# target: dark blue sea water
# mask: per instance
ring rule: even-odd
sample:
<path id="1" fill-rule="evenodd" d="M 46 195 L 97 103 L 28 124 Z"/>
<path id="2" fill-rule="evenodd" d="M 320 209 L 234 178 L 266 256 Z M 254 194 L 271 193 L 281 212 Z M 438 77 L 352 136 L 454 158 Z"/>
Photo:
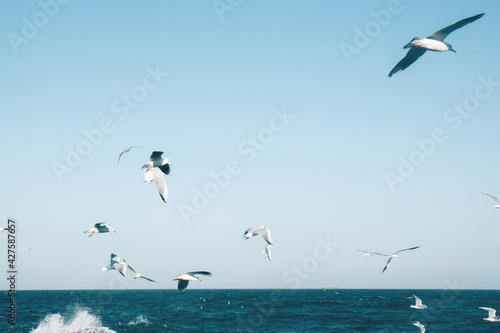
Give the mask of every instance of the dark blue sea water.
<path id="1" fill-rule="evenodd" d="M 7 294 L 1 296 L 0 332 L 18 333 L 25 332 L 50 333 L 61 332 L 275 332 L 377 332 L 382 333 L 421 332 L 412 322 L 418 321 L 426 326 L 426 332 L 500 332 L 500 323 L 485 322 L 482 318 L 487 317 L 487 312 L 477 308 L 482 306 L 500 309 L 500 291 L 484 290 L 358 290 L 335 289 L 317 290 L 200 290 L 188 289 L 183 292 L 175 290 L 107 290 L 17 291 L 16 326 L 7 324 Z M 419 310 L 411 309 L 409 305 L 414 304 L 413 293 L 421 298 L 429 309 Z"/>

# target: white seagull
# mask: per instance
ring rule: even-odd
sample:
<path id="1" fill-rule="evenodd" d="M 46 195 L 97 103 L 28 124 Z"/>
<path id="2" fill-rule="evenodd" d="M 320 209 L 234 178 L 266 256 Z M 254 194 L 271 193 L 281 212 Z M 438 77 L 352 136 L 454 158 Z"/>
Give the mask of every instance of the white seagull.
<path id="1" fill-rule="evenodd" d="M 14 229 L 6 227 L 4 228 L 0 228 L 0 232 L 3 232 L 4 230 L 13 231 Z"/>
<path id="2" fill-rule="evenodd" d="M 491 194 L 481 191 L 478 192 L 480 192 L 491 197 L 495 202 L 495 206 L 494 204 L 493 208 L 500 208 L 500 200 L 495 196 Z"/>
<path id="3" fill-rule="evenodd" d="M 244 239 L 248 239 L 254 236 L 259 235 L 270 245 L 274 245 L 273 244 L 272 238 L 270 230 L 266 227 L 265 226 L 261 226 L 257 228 L 255 227 L 251 227 L 246 230 L 243 236 Z"/>
<path id="4" fill-rule="evenodd" d="M 173 281 L 178 280 L 178 290 L 182 290 L 186 289 L 189 283 L 189 281 L 202 281 L 197 277 L 194 275 L 201 275 L 212 276 L 212 273 L 207 271 L 194 271 L 192 272 L 188 272 L 184 274 L 179 275 L 173 279 L 175 280 Z"/>
<path id="5" fill-rule="evenodd" d="M 366 257 L 374 255 L 388 256 L 389 255 L 379 253 L 377 252 L 372 251 L 360 250 L 356 249 L 356 251 L 362 252 L 366 253 L 362 256 Z"/>
<path id="6" fill-rule="evenodd" d="M 478 308 L 484 310 L 488 311 L 488 318 L 482 318 L 486 321 L 495 322 L 500 322 L 500 317 L 496 316 L 496 310 L 492 308 L 486 307 L 480 307 Z"/>
<path id="7" fill-rule="evenodd" d="M 416 304 L 415 305 L 411 305 L 410 307 L 416 309 L 424 309 L 428 307 L 422 303 L 422 300 L 415 295 L 413 295 L 415 299 Z"/>
<path id="8" fill-rule="evenodd" d="M 397 257 L 399 252 L 407 251 L 408 250 L 412 250 L 420 248 L 420 246 L 416 246 L 416 247 L 409 248 L 400 250 L 393 253 L 388 260 L 382 272 L 383 273 L 388 267 L 392 259 L 396 258 Z"/>
<path id="9" fill-rule="evenodd" d="M 148 164 L 144 164 L 142 168 L 147 168 L 145 172 L 144 177 L 145 181 L 148 182 L 155 181 L 160 196 L 165 203 L 167 202 L 168 190 L 166 182 L 164 176 L 170 174 L 172 164 L 168 158 L 162 158 L 161 156 L 163 152 L 156 151 L 151 154 L 150 160 L 151 160 Z"/>
<path id="10" fill-rule="evenodd" d="M 112 253 L 111 255 L 110 264 L 109 266 L 104 266 L 101 271 L 116 270 L 123 276 L 126 276 L 127 270 L 129 267 L 131 271 L 135 273 L 134 278 L 134 279 L 141 278 L 145 279 L 152 282 L 156 282 L 155 281 L 147 277 L 140 274 L 131 266 L 120 256 Z"/>
<path id="11" fill-rule="evenodd" d="M 122 151 L 119 155 L 117 161 L 117 166 L 119 162 L 121 157 L 123 154 L 128 152 L 133 148 L 139 148 L 141 147 L 133 146 L 129 146 L 129 147 Z"/>
<path id="12" fill-rule="evenodd" d="M 420 328 L 420 333 L 425 333 L 425 326 L 418 321 L 414 321 L 416 322 L 413 322 L 413 326 L 414 325 Z"/>
<path id="13" fill-rule="evenodd" d="M 94 227 L 88 230 L 84 231 L 84 233 L 92 233 L 88 236 L 90 237 L 95 233 L 100 233 L 115 232 L 116 234 L 116 230 L 108 225 L 112 224 L 110 223 L 101 222 L 95 224 Z"/>
<path id="14" fill-rule="evenodd" d="M 388 76 L 391 77 L 407 68 L 428 50 L 431 51 L 438 51 L 442 52 L 447 51 L 451 51 L 456 52 L 449 43 L 444 42 L 444 40 L 449 34 L 458 29 L 481 18 L 485 14 L 483 13 L 461 20 L 440 30 L 425 38 L 414 37 L 409 43 L 404 46 L 405 49 L 410 47 L 410 49 L 406 55 L 391 71 Z"/>

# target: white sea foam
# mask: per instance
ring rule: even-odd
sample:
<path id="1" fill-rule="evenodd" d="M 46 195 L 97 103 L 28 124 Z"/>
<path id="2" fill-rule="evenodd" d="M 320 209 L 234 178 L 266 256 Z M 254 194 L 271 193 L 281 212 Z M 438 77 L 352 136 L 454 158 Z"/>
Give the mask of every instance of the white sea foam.
<path id="1" fill-rule="evenodd" d="M 108 333 L 116 333 L 116 332 L 102 325 L 100 318 L 89 313 L 88 309 L 76 308 L 73 311 L 64 316 L 59 313 L 53 314 L 48 314 L 45 318 L 41 320 L 37 328 L 33 329 L 30 333 Z"/>
<path id="2" fill-rule="evenodd" d="M 134 326 L 142 324 L 146 326 L 150 325 L 151 323 L 145 318 L 141 315 L 140 315 L 136 317 L 135 320 L 128 323 L 128 326 Z"/>

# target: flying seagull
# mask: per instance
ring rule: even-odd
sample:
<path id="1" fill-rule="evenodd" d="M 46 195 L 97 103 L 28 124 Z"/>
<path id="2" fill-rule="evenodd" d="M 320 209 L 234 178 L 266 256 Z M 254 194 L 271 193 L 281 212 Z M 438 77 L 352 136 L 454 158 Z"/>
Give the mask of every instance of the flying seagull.
<path id="1" fill-rule="evenodd" d="M 491 194 L 481 191 L 480 192 L 482 193 L 491 197 L 492 197 L 495 202 L 494 208 L 500 208 L 500 200 L 495 196 Z"/>
<path id="2" fill-rule="evenodd" d="M 145 164 L 142 168 L 147 168 L 145 172 L 144 177 L 145 181 L 148 182 L 155 181 L 160 196 L 165 203 L 167 202 L 168 191 L 166 182 L 164 176 L 170 174 L 172 163 L 168 158 L 161 158 L 163 152 L 158 151 L 154 151 L 151 155 L 149 163 Z"/>
<path id="3" fill-rule="evenodd" d="M 122 151 L 119 155 L 117 161 L 117 166 L 119 162 L 121 157 L 123 154 L 128 152 L 133 148 L 139 148 L 141 147 L 133 146 L 129 146 L 129 147 Z"/>
<path id="4" fill-rule="evenodd" d="M 92 233 L 88 236 L 90 237 L 95 233 L 101 233 L 114 232 L 116 233 L 115 229 L 109 226 L 111 223 L 100 222 L 95 224 L 94 227 L 88 230 L 84 231 L 84 233 Z"/>
<path id="5" fill-rule="evenodd" d="M 414 325 L 420 328 L 420 333 L 425 333 L 425 326 L 418 321 L 414 321 L 416 322 L 413 322 L 413 326 Z"/>
<path id="6" fill-rule="evenodd" d="M 109 266 L 104 266 L 101 271 L 116 270 L 123 276 L 126 276 L 127 270 L 127 268 L 131 268 L 129 269 L 135 274 L 133 279 L 142 278 L 152 282 L 156 282 L 155 281 L 147 277 L 140 274 L 131 266 L 120 256 L 112 253 L 111 255 L 110 264 Z"/>
<path id="7" fill-rule="evenodd" d="M 258 227 L 251 227 L 246 230 L 243 236 L 244 239 L 248 239 L 254 236 L 259 235 L 270 245 L 273 245 L 273 243 L 270 230 L 266 227 L 265 226 L 262 226 Z"/>
<path id="8" fill-rule="evenodd" d="M 397 257 L 399 252 L 401 252 L 409 250 L 413 250 L 419 248 L 420 248 L 420 246 L 416 246 L 416 247 L 409 248 L 400 250 L 393 253 L 388 260 L 382 272 L 383 273 L 388 267 L 392 259 L 396 258 Z"/>
<path id="9" fill-rule="evenodd" d="M 425 38 L 414 37 L 409 43 L 404 46 L 405 49 L 410 47 L 410 49 L 406 55 L 391 71 L 388 76 L 391 77 L 407 68 L 412 64 L 428 50 L 431 51 L 438 51 L 442 52 L 447 51 L 451 51 L 456 52 L 449 43 L 444 42 L 444 40 L 449 34 L 458 29 L 481 18 L 485 14 L 483 13 L 461 20 L 436 32 Z"/>
<path id="10" fill-rule="evenodd" d="M 480 307 L 478 308 L 484 310 L 488 311 L 488 318 L 482 318 L 486 321 L 494 322 L 498 322 L 500 321 L 500 317 L 496 316 L 496 310 L 492 308 L 486 307 Z"/>
<path id="11" fill-rule="evenodd" d="M 388 256 L 389 255 L 379 253 L 377 252 L 371 251 L 361 250 L 355 249 L 360 252 L 363 252 L 366 253 L 362 256 L 366 257 L 374 255 Z"/>
<path id="12" fill-rule="evenodd" d="M 212 276 L 212 273 L 207 271 L 195 271 L 191 272 L 188 272 L 184 274 L 176 276 L 173 281 L 178 280 L 178 290 L 182 290 L 186 289 L 189 283 L 189 281 L 202 281 L 197 277 L 194 275 L 201 275 Z"/>
<path id="13" fill-rule="evenodd" d="M 0 228 L 0 232 L 3 232 L 5 230 L 12 231 L 15 229 L 6 227 L 4 228 Z"/>
<path id="14" fill-rule="evenodd" d="M 410 307 L 416 309 L 423 309 L 427 308 L 427 306 L 423 304 L 421 299 L 414 295 L 413 295 L 415 299 L 416 304 L 415 305 L 411 305 Z"/>

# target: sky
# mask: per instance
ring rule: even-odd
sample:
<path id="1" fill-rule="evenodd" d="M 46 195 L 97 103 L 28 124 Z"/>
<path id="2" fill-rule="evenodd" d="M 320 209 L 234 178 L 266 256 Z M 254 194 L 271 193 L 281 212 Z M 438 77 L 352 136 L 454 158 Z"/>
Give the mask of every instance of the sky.
<path id="1" fill-rule="evenodd" d="M 500 97 L 500 7 L 496 1 L 244 1 L 82 1 L 42 0 L 29 2 L 3 1 L 0 5 L 0 44 L 4 64 L 0 84 L 0 137 L 2 156 L 0 167 L 1 227 L 6 226 L 9 218 L 16 220 L 16 248 L 32 248 L 16 255 L 17 289 L 176 289 L 175 275 L 205 269 L 214 273 L 188 288 L 321 288 L 328 285 L 343 288 L 445 288 L 500 289 L 500 265 L 497 259 L 500 211 L 493 208 L 494 201 L 479 191 L 500 195 L 499 115 Z M 444 27 L 482 12 L 486 16 L 450 34 L 446 40 L 457 52 L 428 52 L 404 71 L 388 79 L 388 72 L 407 54 L 403 47 L 415 36 L 424 37 Z M 154 183 L 144 183 L 142 167 L 153 151 L 162 151 L 172 162 L 172 175 L 166 176 L 169 203 L 162 202 Z M 139 272 L 157 281 L 151 282 L 100 270 L 109 263 L 111 252 L 120 255 Z M 247 227 L 266 225 L 273 234 L 272 262 L 262 253 L 265 243 L 261 237 L 241 239 Z M 389 254 L 415 245 L 420 249 L 401 253 L 381 275 L 387 258 L 379 256 L 365 258 L 356 248 Z M 110 222 L 117 234 L 83 234 L 97 222 Z M 1 269 L 7 272 L 7 232 L 0 233 Z M 132 145 L 141 147 L 124 154 L 117 166 L 118 153 Z M 5 279 L 0 288 L 9 288 Z"/>

